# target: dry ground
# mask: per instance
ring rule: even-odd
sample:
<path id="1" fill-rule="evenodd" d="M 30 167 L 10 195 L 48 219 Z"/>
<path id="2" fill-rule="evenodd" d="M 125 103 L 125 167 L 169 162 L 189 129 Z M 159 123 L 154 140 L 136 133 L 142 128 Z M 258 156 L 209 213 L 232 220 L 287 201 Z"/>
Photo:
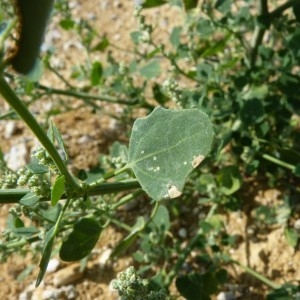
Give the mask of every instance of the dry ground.
<path id="1" fill-rule="evenodd" d="M 243 213 L 233 213 L 223 217 L 229 233 L 240 236 L 240 242 L 231 252 L 232 257 L 246 265 L 249 265 L 269 278 L 279 283 L 292 280 L 300 280 L 300 261 L 299 252 L 295 252 L 286 242 L 282 228 L 274 226 L 269 232 L 256 232 L 251 216 L 251 204 L 248 210 Z M 51 299 L 46 297 L 47 291 L 53 291 L 58 281 L 63 283 L 59 290 L 62 295 L 52 299 L 67 299 L 67 295 L 75 294 L 75 299 L 93 299 L 114 300 L 116 296 L 110 287 L 110 281 L 115 277 L 117 272 L 130 265 L 132 261 L 130 256 L 125 256 L 114 262 L 107 262 L 106 258 L 109 251 L 122 237 L 121 233 L 110 227 L 102 236 L 84 274 L 80 274 L 76 265 L 59 264 L 59 270 L 46 275 L 44 282 L 40 288 L 32 292 L 28 299 Z M 81 109 L 61 114 L 56 119 L 56 123 L 62 132 L 76 168 L 91 167 L 97 163 L 98 153 L 105 151 L 120 132 L 114 121 L 100 114 L 96 115 L 85 109 Z M 100 1 L 82 0 L 70 2 L 73 8 L 72 12 L 75 18 L 79 16 L 90 19 L 93 24 L 114 43 L 123 48 L 130 49 L 131 45 L 129 34 L 135 26 L 135 21 L 133 17 L 133 0 L 113 1 L 106 0 Z M 0 265 L 0 298 L 4 300 L 9 299 L 18 299 L 22 292 L 29 290 L 36 277 L 37 271 L 36 259 L 13 256 L 7 263 Z M 71 34 L 60 30 L 55 19 L 51 23 L 47 41 L 55 45 L 56 51 L 54 64 L 59 67 L 64 75 L 68 77 L 68 66 L 85 58 L 79 43 Z M 19 122 L 14 125 L 14 129 L 10 134 L 6 132 L 7 122 L 0 121 L 0 148 L 5 154 L 14 145 L 25 144 L 28 151 L 35 143 L 29 131 Z M 263 299 L 262 292 L 265 288 L 242 270 L 235 267 L 228 270 L 241 290 L 245 290 L 240 299 Z M 158 38 L 164 39 L 171 24 L 178 20 L 177 12 L 166 7 L 162 7 L 148 12 L 150 18 L 158 25 L 160 29 Z M 249 203 L 273 205 L 282 199 L 280 191 L 261 188 L 249 191 Z M 61 82 L 51 74 L 45 74 L 41 82 L 54 87 L 61 87 Z M 9 206 L 4 204 L 0 209 L 0 229 L 3 230 Z M 34 268 L 32 274 L 19 281 L 17 279 L 21 272 L 32 264 Z M 126 60 L 127 53 L 120 52 L 119 60 Z M 69 278 L 70 282 L 63 282 L 63 278 L 58 276 Z M 46 104 L 36 109 L 48 109 Z M 1 101 L 1 110 L 6 107 Z M 76 108 L 76 101 L 72 105 Z M 105 109 L 114 109 L 112 106 Z"/>

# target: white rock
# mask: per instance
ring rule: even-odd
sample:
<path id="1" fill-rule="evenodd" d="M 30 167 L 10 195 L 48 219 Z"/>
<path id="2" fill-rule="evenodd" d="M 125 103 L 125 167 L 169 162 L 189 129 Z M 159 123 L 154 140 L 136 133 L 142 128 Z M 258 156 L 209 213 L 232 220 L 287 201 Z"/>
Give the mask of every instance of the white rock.
<path id="1" fill-rule="evenodd" d="M 99 266 L 103 268 L 107 263 L 109 259 L 112 252 L 112 249 L 108 248 L 107 249 L 103 251 L 98 261 L 99 265 Z"/>
<path id="2" fill-rule="evenodd" d="M 47 289 L 42 292 L 42 299 L 45 300 L 52 300 L 60 298 L 59 297 L 59 293 L 60 295 L 59 291 L 53 288 L 49 289 Z"/>
<path id="3" fill-rule="evenodd" d="M 19 144 L 12 146 L 9 152 L 4 155 L 4 159 L 7 165 L 11 170 L 16 171 L 25 165 L 28 161 L 29 156 L 29 152 L 25 144 L 26 143 L 19 143 Z"/>
<path id="4" fill-rule="evenodd" d="M 31 300 L 32 298 L 32 292 L 30 291 L 25 291 L 20 294 L 18 299 L 21 300 Z"/>
<path id="5" fill-rule="evenodd" d="M 54 276 L 53 281 L 54 286 L 58 287 L 70 284 L 81 278 L 83 274 L 79 269 L 80 269 L 80 265 L 78 264 L 72 264 L 56 272 Z"/>
<path id="6" fill-rule="evenodd" d="M 218 294 L 217 299 L 218 300 L 236 300 L 236 299 L 235 295 L 231 292 L 222 292 Z"/>
<path id="7" fill-rule="evenodd" d="M 179 237 L 184 238 L 188 237 L 187 236 L 187 230 L 184 228 L 180 228 L 178 232 Z"/>
<path id="8" fill-rule="evenodd" d="M 6 125 L 5 126 L 4 136 L 6 139 L 10 139 L 16 131 L 17 129 L 17 125 L 15 121 L 7 121 Z"/>
<path id="9" fill-rule="evenodd" d="M 51 258 L 48 264 L 46 272 L 47 271 L 49 273 L 55 272 L 59 267 L 60 265 L 60 260 L 56 258 L 53 258 L 52 260 Z"/>

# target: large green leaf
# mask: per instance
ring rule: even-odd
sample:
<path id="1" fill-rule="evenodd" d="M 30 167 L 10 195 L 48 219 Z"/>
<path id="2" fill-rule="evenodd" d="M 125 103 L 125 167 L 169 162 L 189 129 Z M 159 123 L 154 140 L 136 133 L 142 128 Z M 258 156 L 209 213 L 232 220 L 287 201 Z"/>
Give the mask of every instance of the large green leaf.
<path id="1" fill-rule="evenodd" d="M 213 142 L 214 136 L 213 127 L 207 115 L 198 109 L 170 110 L 158 107 L 148 117 L 137 119 L 134 123 L 129 145 L 129 151 L 128 166 L 132 169 L 145 192 L 151 197 L 156 200 L 175 198 L 181 195 L 186 180 L 191 171 L 199 165 L 209 153 Z"/>
<path id="2" fill-rule="evenodd" d="M 65 261 L 76 261 L 81 259 L 89 255 L 96 244 L 99 238 L 102 229 L 95 220 L 88 218 L 84 218 L 74 225 L 74 229 L 68 237 L 62 244 L 60 251 L 60 258 Z"/>

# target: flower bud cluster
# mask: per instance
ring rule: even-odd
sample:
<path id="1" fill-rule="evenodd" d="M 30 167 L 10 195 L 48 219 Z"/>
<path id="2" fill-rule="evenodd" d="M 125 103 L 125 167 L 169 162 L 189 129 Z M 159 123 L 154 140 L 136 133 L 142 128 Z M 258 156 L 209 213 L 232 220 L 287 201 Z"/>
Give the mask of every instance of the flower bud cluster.
<path id="1" fill-rule="evenodd" d="M 163 83 L 163 87 L 168 97 L 180 107 L 181 107 L 182 94 L 177 82 L 173 79 L 168 79 Z"/>
<path id="2" fill-rule="evenodd" d="M 112 156 L 111 161 L 117 169 L 119 169 L 125 166 L 127 162 L 124 158 L 125 157 L 119 156 L 117 157 L 113 157 Z"/>
<path id="3" fill-rule="evenodd" d="M 13 172 L 9 170 L 6 170 L 2 176 L 0 178 L 0 189 L 8 189 L 15 188 L 17 185 L 18 175 Z"/>
<path id="4" fill-rule="evenodd" d="M 46 180 L 44 179 L 43 175 L 39 174 L 35 174 L 31 171 L 25 167 L 22 168 L 17 171 L 17 174 L 19 177 L 17 181 L 17 185 L 23 187 L 23 186 L 27 186 L 30 188 L 31 192 L 38 196 L 49 196 L 50 192 L 50 183 Z"/>
<path id="5" fill-rule="evenodd" d="M 38 147 L 34 152 L 32 155 L 34 157 L 38 160 L 40 164 L 47 166 L 52 173 L 56 174 L 60 173 L 59 172 L 55 164 L 52 159 L 48 154 L 44 148 L 40 147 Z"/>
<path id="6" fill-rule="evenodd" d="M 142 279 L 137 275 L 136 271 L 133 266 L 129 266 L 125 271 L 118 274 L 116 280 L 113 280 L 112 284 L 113 288 L 117 290 L 119 294 L 121 300 L 129 300 L 133 299 L 140 300 L 167 300 L 168 298 L 167 294 L 163 290 L 155 291 L 150 291 L 150 286 L 148 280 Z"/>

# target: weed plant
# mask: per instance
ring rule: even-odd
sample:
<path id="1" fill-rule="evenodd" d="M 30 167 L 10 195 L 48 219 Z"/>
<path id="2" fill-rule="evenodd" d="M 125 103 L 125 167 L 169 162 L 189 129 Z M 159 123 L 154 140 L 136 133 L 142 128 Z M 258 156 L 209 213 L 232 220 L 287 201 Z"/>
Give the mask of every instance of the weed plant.
<path id="1" fill-rule="evenodd" d="M 66 78 L 51 63 L 57 52 L 48 49 L 39 57 L 23 49 L 40 47 L 38 41 L 43 32 L 35 32 L 33 25 L 28 36 L 24 15 L 33 13 L 22 9 L 22 1 L 17 1 L 23 22 L 18 41 L 18 55 L 9 58 L 7 41 L 12 40 L 18 20 L 9 1 L 1 1 L 0 19 L 1 25 L 0 45 L 1 57 L 0 92 L 12 109 L 7 111 L 0 107 L 0 120 L 21 119 L 39 140 L 40 146 L 33 152 L 30 163 L 16 172 L 7 168 L 2 151 L 0 157 L 0 203 L 15 203 L 7 219 L 7 229 L 3 233 L 0 245 L 0 257 L 3 262 L 10 255 L 23 255 L 30 251 L 41 254 L 37 287 L 43 279 L 53 248 L 59 249 L 60 258 L 65 261 L 87 260 L 105 228 L 109 226 L 117 226 L 129 232 L 110 254 L 113 260 L 130 248 L 139 270 L 131 267 L 119 275 L 114 284 L 122 299 L 171 299 L 177 297 L 169 292 L 174 281 L 179 294 L 189 300 L 210 299 L 233 281 L 228 272 L 228 266 L 237 265 L 270 289 L 266 299 L 299 299 L 298 284 L 292 281 L 280 286 L 253 269 L 232 259 L 229 250 L 237 244 L 236 237 L 227 232 L 222 214 L 246 210 L 247 193 L 262 185 L 280 190 L 284 196 L 284 203 L 273 207 L 263 206 L 256 208 L 256 221 L 262 229 L 277 223 L 283 227 L 287 242 L 297 250 L 299 229 L 293 223 L 299 213 L 300 139 L 300 71 L 300 1 L 289 0 L 281 4 L 269 0 L 249 1 L 145 0 L 134 12 L 138 26 L 130 33 L 132 49 L 122 49 L 122 45 L 116 45 L 84 19 L 74 19 L 68 1 L 60 0 L 53 3 L 45 0 L 43 23 L 48 16 L 59 16 L 61 28 L 79 37 L 87 59 L 86 64 L 73 66 L 70 78 Z M 109 102 L 123 107 L 123 113 L 113 115 L 129 127 L 128 144 L 114 143 L 109 154 L 98 153 L 100 167 L 96 173 L 89 170 L 80 170 L 76 176 L 68 170 L 68 154 L 59 130 L 51 120 L 51 116 L 72 108 L 65 104 L 64 109 L 52 110 L 40 124 L 35 115 L 30 112 L 31 106 L 42 98 L 54 96 L 76 98 L 96 113 L 102 109 L 102 102 Z M 176 6 L 183 19 L 183 23 L 172 27 L 168 40 L 163 43 L 155 39 L 155 25 L 147 22 L 144 11 L 163 5 Z M 119 221 L 117 208 L 142 197 L 151 209 L 148 215 L 137 215 L 134 225 Z M 60 79 L 64 89 L 47 86 L 40 83 L 40 77 L 50 73 Z M 130 60 L 122 63 L 113 55 L 118 51 L 128 51 Z M 94 59 L 96 53 L 106 54 L 106 62 Z M 133 116 L 142 110 L 148 116 L 134 120 Z M 29 73 L 23 64 L 33 60 Z M 177 224 L 186 225 L 177 235 Z M 12 70 L 11 65 L 25 75 L 19 75 Z M 78 88 L 80 82 L 85 82 L 84 88 Z"/>

